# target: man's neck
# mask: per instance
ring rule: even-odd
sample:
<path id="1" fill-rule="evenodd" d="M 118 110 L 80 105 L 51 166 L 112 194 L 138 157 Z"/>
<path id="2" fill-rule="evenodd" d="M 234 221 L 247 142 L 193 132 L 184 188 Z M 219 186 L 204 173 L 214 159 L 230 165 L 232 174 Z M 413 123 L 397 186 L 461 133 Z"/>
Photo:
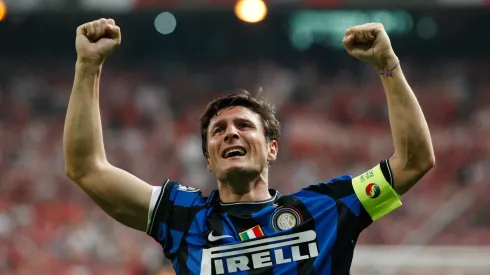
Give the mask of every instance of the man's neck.
<path id="1" fill-rule="evenodd" d="M 218 182 L 218 186 L 220 199 L 223 203 L 239 202 L 262 201 L 271 198 L 271 195 L 268 188 L 268 182 L 261 177 L 259 177 L 254 181 L 249 183 L 245 183 L 240 185 L 241 188 L 237 188 L 232 184 L 228 184 L 220 182 Z M 238 191 L 237 189 L 242 189 Z"/>

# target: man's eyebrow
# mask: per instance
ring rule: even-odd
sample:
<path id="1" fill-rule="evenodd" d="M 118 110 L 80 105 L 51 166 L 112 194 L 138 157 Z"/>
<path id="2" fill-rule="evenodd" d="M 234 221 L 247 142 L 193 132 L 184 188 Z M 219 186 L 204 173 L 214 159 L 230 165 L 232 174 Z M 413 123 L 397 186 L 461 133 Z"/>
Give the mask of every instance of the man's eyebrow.
<path id="1" fill-rule="evenodd" d="M 247 118 L 237 117 L 239 118 L 235 118 L 234 121 L 245 122 L 255 123 L 254 122 L 254 121 Z"/>
<path id="2" fill-rule="evenodd" d="M 209 125 L 209 128 L 213 128 L 221 124 L 221 126 L 224 122 L 225 124 L 225 120 L 223 119 L 218 120 L 210 123 L 212 124 Z"/>

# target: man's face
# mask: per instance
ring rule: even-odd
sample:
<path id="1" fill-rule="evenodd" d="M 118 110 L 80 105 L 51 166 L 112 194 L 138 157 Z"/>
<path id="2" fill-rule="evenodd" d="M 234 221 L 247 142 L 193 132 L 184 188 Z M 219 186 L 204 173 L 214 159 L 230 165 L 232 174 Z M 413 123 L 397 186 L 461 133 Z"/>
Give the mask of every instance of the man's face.
<path id="1" fill-rule="evenodd" d="M 207 168 L 214 173 L 218 180 L 222 182 L 229 182 L 236 178 L 250 178 L 250 180 L 259 176 L 262 171 L 268 166 L 268 161 L 272 162 L 276 159 L 278 148 L 277 141 L 274 140 L 267 142 L 264 133 L 264 127 L 260 115 L 243 106 L 233 106 L 219 111 L 217 115 L 212 118 L 209 125 L 207 134 L 208 144 L 208 149 Z"/>

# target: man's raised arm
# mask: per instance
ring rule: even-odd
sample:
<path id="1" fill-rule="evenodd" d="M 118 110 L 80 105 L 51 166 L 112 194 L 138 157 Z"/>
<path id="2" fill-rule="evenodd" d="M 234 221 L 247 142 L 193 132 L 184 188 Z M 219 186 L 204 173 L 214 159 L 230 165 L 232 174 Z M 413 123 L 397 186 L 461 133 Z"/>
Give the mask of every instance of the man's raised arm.
<path id="1" fill-rule="evenodd" d="M 414 94 L 404 76 L 398 59 L 391 46 L 390 40 L 383 26 L 377 23 L 370 23 L 353 27 L 346 31 L 346 36 L 343 41 L 345 48 L 350 55 L 363 61 L 372 63 L 380 73 L 388 103 L 389 116 L 395 149 L 395 154 L 390 158 L 389 162 L 393 176 L 394 187 L 398 194 L 402 195 L 417 183 L 435 164 L 435 158 L 427 123 L 420 106 Z"/>
<path id="2" fill-rule="evenodd" d="M 121 43 L 121 34 L 113 19 L 101 19 L 80 26 L 77 30 L 76 45 L 78 57 L 76 66 L 74 83 L 68 107 L 65 123 L 63 140 L 65 160 L 65 170 L 68 177 L 79 185 L 83 191 L 109 215 L 120 222 L 128 226 L 143 231 L 147 229 L 148 211 L 153 187 L 127 172 L 109 164 L 105 155 L 99 106 L 99 84 L 102 65 L 106 57 L 110 55 Z"/>

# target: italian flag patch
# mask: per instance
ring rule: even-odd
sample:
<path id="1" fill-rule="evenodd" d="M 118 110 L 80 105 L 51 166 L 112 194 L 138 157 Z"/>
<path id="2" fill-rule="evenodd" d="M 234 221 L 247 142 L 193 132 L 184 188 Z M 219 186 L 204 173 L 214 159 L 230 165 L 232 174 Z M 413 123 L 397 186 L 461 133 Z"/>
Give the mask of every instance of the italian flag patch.
<path id="1" fill-rule="evenodd" d="M 264 234 L 260 226 L 258 225 L 256 226 L 251 228 L 247 230 L 240 233 L 239 234 L 240 239 L 243 241 L 249 240 L 257 238 L 264 236 Z"/>

